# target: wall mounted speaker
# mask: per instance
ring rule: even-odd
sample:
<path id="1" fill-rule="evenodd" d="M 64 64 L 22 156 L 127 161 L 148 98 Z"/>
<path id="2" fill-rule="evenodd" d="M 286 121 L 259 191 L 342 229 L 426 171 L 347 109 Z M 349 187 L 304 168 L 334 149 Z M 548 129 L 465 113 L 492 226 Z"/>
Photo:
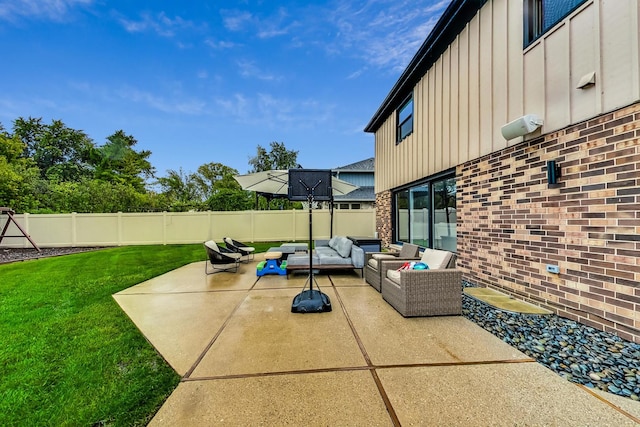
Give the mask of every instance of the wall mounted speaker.
<path id="1" fill-rule="evenodd" d="M 508 140 L 531 133 L 544 124 L 544 121 L 536 115 L 530 114 L 518 118 L 502 126 L 501 131 L 504 138 Z"/>

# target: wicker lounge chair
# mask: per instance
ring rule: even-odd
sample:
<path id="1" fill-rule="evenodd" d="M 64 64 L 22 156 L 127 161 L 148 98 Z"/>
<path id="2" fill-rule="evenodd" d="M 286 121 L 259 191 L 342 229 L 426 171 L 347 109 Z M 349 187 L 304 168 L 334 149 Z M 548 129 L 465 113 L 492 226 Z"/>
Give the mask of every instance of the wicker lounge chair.
<path id="1" fill-rule="evenodd" d="M 234 252 L 229 249 L 223 247 L 219 247 L 214 241 L 211 240 L 204 243 L 205 248 L 208 256 L 208 261 L 205 262 L 205 274 L 211 274 L 223 271 L 232 271 L 237 272 L 242 254 Z M 211 265 L 212 272 L 209 272 L 209 265 Z"/>
<path id="2" fill-rule="evenodd" d="M 225 236 L 223 240 L 227 248 L 234 252 L 239 253 L 244 257 L 244 261 L 248 261 L 253 259 L 254 257 L 255 248 L 247 245 L 241 242 L 235 240 Z"/>
<path id="3" fill-rule="evenodd" d="M 372 252 L 366 253 L 366 259 L 364 271 L 364 275 L 366 282 L 380 292 L 381 290 L 381 264 L 383 261 L 394 260 L 419 260 L 419 247 L 413 244 L 405 243 L 399 252 Z"/>
<path id="4" fill-rule="evenodd" d="M 455 255 L 450 252 L 427 249 L 420 260 L 430 266 L 428 270 L 397 270 L 405 263 L 401 261 L 385 261 L 382 265 L 382 280 L 381 289 L 383 298 L 401 314 L 405 317 L 449 315 L 462 315 L 462 271 L 455 269 Z M 436 255 L 432 252 L 441 252 Z"/>

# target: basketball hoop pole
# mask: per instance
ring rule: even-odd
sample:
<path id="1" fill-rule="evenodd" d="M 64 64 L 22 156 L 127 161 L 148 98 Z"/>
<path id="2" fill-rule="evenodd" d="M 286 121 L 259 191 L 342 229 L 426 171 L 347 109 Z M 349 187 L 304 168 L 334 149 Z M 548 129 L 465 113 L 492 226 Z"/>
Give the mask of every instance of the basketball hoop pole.
<path id="1" fill-rule="evenodd" d="M 320 179 L 313 187 L 309 187 L 301 178 L 298 182 L 303 185 L 307 192 L 307 197 L 309 213 L 309 275 L 301 293 L 294 298 L 292 306 L 292 312 L 300 313 L 315 312 L 329 312 L 332 310 L 331 303 L 328 296 L 320 291 L 320 288 L 316 281 L 316 286 L 319 290 L 313 291 L 313 284 L 315 280 L 313 266 L 313 237 L 312 212 L 314 200 L 314 190 L 323 182 Z M 305 291 L 308 282 L 309 290 Z"/>

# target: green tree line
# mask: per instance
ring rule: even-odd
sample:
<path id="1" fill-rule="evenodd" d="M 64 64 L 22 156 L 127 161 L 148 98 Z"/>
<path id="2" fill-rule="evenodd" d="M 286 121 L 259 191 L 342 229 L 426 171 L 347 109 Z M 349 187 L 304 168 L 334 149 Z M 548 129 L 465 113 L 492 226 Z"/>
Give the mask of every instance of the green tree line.
<path id="1" fill-rule="evenodd" d="M 291 202 L 260 197 L 254 193 L 243 190 L 234 178 L 238 171 L 221 163 L 211 162 L 199 166 L 196 172 L 185 172 L 181 168 L 168 170 L 164 176 L 157 176 L 156 170 L 149 160 L 152 152 L 148 150 L 136 150 L 137 139 L 121 130 L 114 132 L 100 146 L 81 130 L 72 129 L 59 120 L 53 120 L 48 125 L 39 118 L 21 118 L 14 120 L 12 130 L 7 130 L 0 122 L 0 206 L 10 207 L 18 212 L 43 213 L 90 213 L 209 210 L 224 211 L 277 208 L 291 209 Z M 252 172 L 273 169 L 288 169 L 297 166 L 297 151 L 287 150 L 283 142 L 271 142 L 269 151 L 258 144 L 256 155 L 248 160 Z"/>

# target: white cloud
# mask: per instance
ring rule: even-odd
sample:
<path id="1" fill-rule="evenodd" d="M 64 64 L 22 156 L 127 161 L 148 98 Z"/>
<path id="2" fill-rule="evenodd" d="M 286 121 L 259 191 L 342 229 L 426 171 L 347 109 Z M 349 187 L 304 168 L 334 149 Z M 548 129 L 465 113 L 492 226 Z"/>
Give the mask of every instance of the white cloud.
<path id="1" fill-rule="evenodd" d="M 258 68 L 253 61 L 242 60 L 237 62 L 240 72 L 240 76 L 247 78 L 255 78 L 259 80 L 268 81 L 279 81 L 281 78 L 273 74 L 264 71 Z"/>
<path id="2" fill-rule="evenodd" d="M 330 24 L 337 29 L 335 42 L 325 48 L 328 52 L 353 55 L 378 68 L 387 68 L 395 72 L 403 70 L 427 36 L 451 0 L 423 1 L 422 6 L 411 0 L 367 0 L 356 3 L 346 3 L 340 2 L 333 13 L 329 15 Z"/>
<path id="3" fill-rule="evenodd" d="M 196 99 L 183 98 L 179 96 L 175 96 L 171 99 L 129 86 L 125 86 L 115 91 L 116 95 L 123 100 L 147 106 L 148 107 L 166 113 L 190 115 L 199 115 L 206 113 L 206 102 Z"/>
<path id="4" fill-rule="evenodd" d="M 253 15 L 251 13 L 242 11 L 234 11 L 222 10 L 221 12 L 223 15 L 223 21 L 225 28 L 231 31 L 240 31 L 244 30 L 247 25 L 254 21 Z"/>
<path id="5" fill-rule="evenodd" d="M 206 45 L 216 50 L 230 49 L 233 48 L 240 46 L 240 45 L 234 42 L 226 41 L 221 41 L 210 38 L 206 38 L 204 42 Z"/>
<path id="6" fill-rule="evenodd" d="M 154 32 L 160 36 L 170 38 L 175 36 L 177 32 L 187 29 L 196 29 L 199 27 L 191 21 L 183 19 L 179 16 L 172 18 L 167 16 L 165 12 L 159 12 L 153 15 L 146 13 L 141 14 L 140 19 L 135 20 L 122 17 L 117 18 L 119 22 L 127 32 L 133 33 Z"/>
<path id="7" fill-rule="evenodd" d="M 77 8 L 85 8 L 95 3 L 95 0 L 0 0 L 0 20 L 14 21 L 20 18 L 31 18 L 48 20 L 61 22 L 67 19 L 72 11 Z"/>
<path id="8" fill-rule="evenodd" d="M 331 120 L 335 106 L 323 104 L 313 100 L 305 99 L 294 99 L 263 93 L 249 96 L 237 93 L 230 97 L 217 99 L 215 103 L 221 108 L 223 113 L 246 125 L 262 126 L 266 128 L 283 130 L 290 129 L 307 129 L 327 124 Z"/>
<path id="9" fill-rule="evenodd" d="M 279 8 L 276 12 L 268 16 L 261 17 L 246 11 L 232 10 L 222 10 L 223 22 L 226 29 L 232 32 L 237 32 L 254 31 L 257 37 L 263 39 L 267 39 L 285 35 L 290 33 L 293 29 L 299 26 L 298 22 L 289 18 L 289 14 L 285 8 Z"/>

